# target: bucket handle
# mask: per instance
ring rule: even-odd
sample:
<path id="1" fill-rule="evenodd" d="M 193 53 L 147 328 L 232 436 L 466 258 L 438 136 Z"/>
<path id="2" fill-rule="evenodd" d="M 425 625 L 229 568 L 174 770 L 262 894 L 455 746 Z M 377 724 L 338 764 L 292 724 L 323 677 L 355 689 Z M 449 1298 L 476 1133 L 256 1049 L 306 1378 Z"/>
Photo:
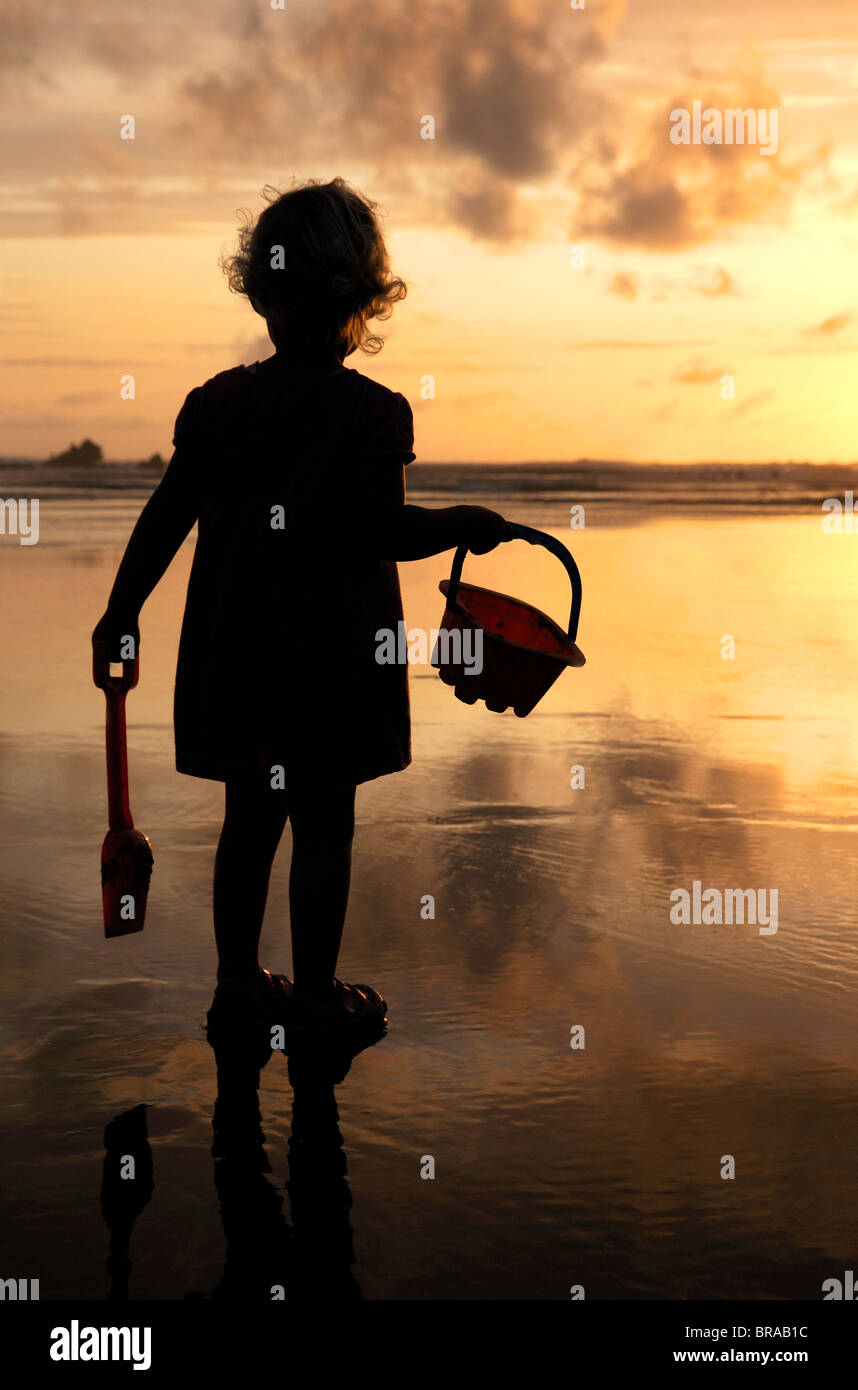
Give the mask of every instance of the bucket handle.
<path id="1" fill-rule="evenodd" d="M 531 544 L 542 545 L 558 558 L 565 567 L 570 578 L 572 589 L 572 604 L 567 632 L 571 641 L 575 642 L 579 623 L 582 598 L 582 584 L 580 574 L 573 556 L 561 542 L 548 534 L 533 528 L 516 523 L 509 522 L 513 538 L 524 540 Z M 451 571 L 447 594 L 447 603 L 449 607 L 454 607 L 465 557 L 468 552 L 468 546 L 462 545 L 456 550 Z"/>

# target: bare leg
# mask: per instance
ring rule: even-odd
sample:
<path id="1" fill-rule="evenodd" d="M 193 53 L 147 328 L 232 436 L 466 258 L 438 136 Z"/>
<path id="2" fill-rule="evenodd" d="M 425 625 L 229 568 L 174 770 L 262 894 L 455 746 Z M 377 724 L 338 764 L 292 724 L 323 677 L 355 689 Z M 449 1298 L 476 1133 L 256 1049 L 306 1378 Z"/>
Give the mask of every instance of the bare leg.
<path id="1" fill-rule="evenodd" d="M 348 900 L 354 827 L 355 787 L 292 793 L 290 806 L 293 846 L 290 880 L 290 905 L 293 963 L 297 995 L 323 997 L 332 990 Z"/>
<path id="2" fill-rule="evenodd" d="M 231 779 L 226 783 L 225 818 L 215 860 L 213 902 L 215 932 L 218 954 L 218 979 L 252 984 L 259 979 L 258 949 L 272 864 L 288 816 L 287 793 L 270 789 L 267 781 L 258 776 Z"/>

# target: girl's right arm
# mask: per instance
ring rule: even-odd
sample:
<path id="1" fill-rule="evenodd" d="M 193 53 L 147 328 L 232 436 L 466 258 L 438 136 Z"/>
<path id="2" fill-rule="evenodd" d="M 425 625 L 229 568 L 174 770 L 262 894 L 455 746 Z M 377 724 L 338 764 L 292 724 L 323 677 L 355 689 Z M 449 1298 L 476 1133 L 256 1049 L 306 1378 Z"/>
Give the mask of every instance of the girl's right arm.
<path id="1" fill-rule="evenodd" d="M 197 519 L 198 507 L 187 481 L 187 470 L 177 448 L 160 483 L 145 506 L 135 526 L 120 564 L 106 610 L 92 634 L 92 641 L 107 641 L 109 648 L 108 656 L 111 661 L 121 660 L 121 638 L 133 636 L 136 652 L 139 648 L 139 613 L 146 599 L 160 580 Z"/>

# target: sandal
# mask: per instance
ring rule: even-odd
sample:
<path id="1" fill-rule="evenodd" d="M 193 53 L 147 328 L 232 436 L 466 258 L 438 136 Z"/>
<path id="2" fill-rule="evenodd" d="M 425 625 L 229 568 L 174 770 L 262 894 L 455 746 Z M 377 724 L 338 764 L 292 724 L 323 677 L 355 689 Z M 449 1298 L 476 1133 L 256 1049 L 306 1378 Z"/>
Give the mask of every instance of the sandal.
<path id="1" fill-rule="evenodd" d="M 294 986 L 289 978 L 260 968 L 258 983 L 252 984 L 230 981 L 221 982 L 217 985 L 211 1006 L 206 1016 L 206 1034 L 209 1044 L 216 1048 L 250 1049 L 260 1067 L 264 1066 L 271 1054 L 271 1030 L 274 1025 L 287 1023 L 294 1008 Z"/>
<path id="2" fill-rule="evenodd" d="M 387 1004 L 383 997 L 371 987 L 363 984 L 352 985 L 335 978 L 330 996 L 323 1001 L 307 999 L 293 993 L 290 1015 L 290 1026 L 295 1032 L 308 1033 L 362 1029 L 383 1030 L 387 1020 Z"/>

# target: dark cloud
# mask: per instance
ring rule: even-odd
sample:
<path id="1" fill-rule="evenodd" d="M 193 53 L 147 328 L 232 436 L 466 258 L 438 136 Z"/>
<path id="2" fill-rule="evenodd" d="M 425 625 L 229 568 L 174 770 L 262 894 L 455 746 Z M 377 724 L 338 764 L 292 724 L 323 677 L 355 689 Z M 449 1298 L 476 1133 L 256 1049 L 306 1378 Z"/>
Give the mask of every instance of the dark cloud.
<path id="1" fill-rule="evenodd" d="M 31 184 L 34 167 L 52 211 L 34 211 L 24 191 L 6 207 L 6 233 L 88 232 L 107 220 L 112 231 L 175 231 L 190 219 L 201 220 L 200 193 L 205 197 L 205 219 L 220 219 L 227 196 L 232 218 L 238 184 L 252 197 L 262 183 L 341 173 L 384 199 L 395 191 L 399 219 L 438 225 L 449 218 L 474 235 L 498 241 L 540 230 L 529 208 L 526 226 L 517 209 L 523 187 L 556 176 L 579 130 L 596 127 L 604 101 L 587 88 L 587 75 L 623 9 L 622 0 L 602 0 L 577 13 L 548 0 L 436 0 L 429 6 L 390 0 L 292 0 L 285 10 L 236 8 L 229 0 L 189 0 L 178 10 L 160 2 L 118 12 L 111 0 L 66 0 L 64 6 L 44 12 L 19 10 L 0 17 L 0 38 L 16 56 L 16 75 L 36 99 L 7 112 L 29 153 L 11 153 L 20 184 Z M 119 116 L 127 112 L 138 122 L 135 141 L 119 141 Z M 420 139 L 420 117 L 429 114 L 437 122 L 434 142 Z M 129 207 L 135 181 L 142 207 Z"/>
<path id="2" fill-rule="evenodd" d="M 0 134 L 6 149 L 5 234 L 176 232 L 201 221 L 232 221 L 236 204 L 254 201 L 262 184 L 341 174 L 385 203 L 394 200 L 399 224 L 456 226 L 494 243 L 557 233 L 556 201 L 542 217 L 538 195 L 568 175 L 570 201 L 579 200 L 576 233 L 632 247 L 668 251 L 706 242 L 730 227 L 786 215 L 805 166 L 736 147 L 675 147 L 668 140 L 668 112 L 691 101 L 673 98 L 641 128 L 634 96 L 604 80 L 596 66 L 625 11 L 625 0 L 591 0 L 581 12 L 555 0 L 291 0 L 283 11 L 224 0 L 150 0 L 145 6 L 117 8 L 113 0 L 71 0 L 42 9 L 12 2 L 0 17 L 0 46 L 5 47 L 6 103 L 0 97 Z M 724 94 L 722 105 L 775 106 L 777 96 L 759 78 Z M 119 116 L 128 112 L 138 121 L 135 141 L 119 141 Z M 435 140 L 420 139 L 421 116 L 435 118 Z"/>
<path id="3" fill-rule="evenodd" d="M 637 245 L 654 250 L 674 250 L 694 242 L 694 219 L 686 196 L 673 180 L 664 177 L 660 160 L 615 174 L 607 190 L 589 195 L 585 200 L 585 211 L 579 222 L 584 231 L 627 245 Z"/>
<path id="4" fill-rule="evenodd" d="M 20 87 L 22 80 L 27 77 L 37 68 L 40 48 L 40 35 L 46 20 L 31 5 L 20 3 L 6 4 L 0 15 L 0 69 L 7 95 L 11 95 Z"/>
<path id="5" fill-rule="evenodd" d="M 507 182 L 490 178 L 479 172 L 468 180 L 467 186 L 452 190 L 450 201 L 450 208 L 453 220 L 478 237 L 506 242 L 511 239 L 522 226 L 517 214 L 516 192 L 514 186 Z"/>
<path id="6" fill-rule="evenodd" d="M 554 164 L 558 133 L 558 119 L 568 106 L 568 75 L 546 45 L 547 25 L 535 7 L 535 21 L 514 20 L 502 0 L 498 6 L 490 0 L 474 0 L 467 8 L 466 20 L 441 68 L 439 90 L 443 115 L 442 131 L 457 147 L 480 158 L 501 178 L 529 180 L 548 173 Z M 501 24 L 493 22 L 500 12 Z M 447 31 L 448 43 L 454 33 Z"/>

